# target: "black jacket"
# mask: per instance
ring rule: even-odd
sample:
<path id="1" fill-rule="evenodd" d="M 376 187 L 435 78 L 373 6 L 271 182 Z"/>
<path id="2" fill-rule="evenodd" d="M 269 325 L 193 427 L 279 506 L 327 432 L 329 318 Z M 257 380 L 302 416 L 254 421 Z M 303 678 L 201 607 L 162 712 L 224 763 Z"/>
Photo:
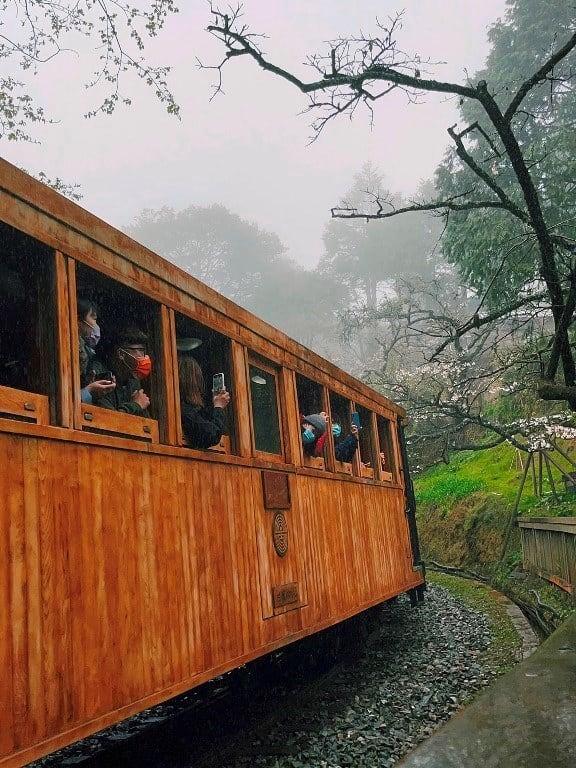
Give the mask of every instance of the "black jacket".
<path id="1" fill-rule="evenodd" d="M 223 434 L 225 425 L 223 408 L 195 406 L 181 401 L 181 416 L 183 432 L 191 447 L 205 449 L 218 444 Z"/>

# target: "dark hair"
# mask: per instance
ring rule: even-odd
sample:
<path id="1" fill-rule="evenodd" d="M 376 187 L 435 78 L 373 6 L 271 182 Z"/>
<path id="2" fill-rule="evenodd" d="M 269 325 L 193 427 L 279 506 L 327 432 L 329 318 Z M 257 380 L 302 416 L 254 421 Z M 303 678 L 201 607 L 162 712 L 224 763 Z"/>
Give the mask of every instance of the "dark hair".
<path id="1" fill-rule="evenodd" d="M 181 400 L 192 405 L 200 406 L 204 405 L 204 401 L 203 396 L 205 388 L 203 373 L 201 368 L 195 358 L 190 355 L 178 355 L 178 371 L 180 395 Z"/>
<path id="2" fill-rule="evenodd" d="M 130 326 L 119 331 L 113 335 L 114 346 L 119 347 L 129 344 L 141 344 L 146 345 L 148 341 L 148 335 L 140 329 L 134 326 Z"/>
<path id="3" fill-rule="evenodd" d="M 84 320 L 90 312 L 94 312 L 97 316 L 99 311 L 97 304 L 93 300 L 86 297 L 77 296 L 77 316 L 79 320 Z"/>

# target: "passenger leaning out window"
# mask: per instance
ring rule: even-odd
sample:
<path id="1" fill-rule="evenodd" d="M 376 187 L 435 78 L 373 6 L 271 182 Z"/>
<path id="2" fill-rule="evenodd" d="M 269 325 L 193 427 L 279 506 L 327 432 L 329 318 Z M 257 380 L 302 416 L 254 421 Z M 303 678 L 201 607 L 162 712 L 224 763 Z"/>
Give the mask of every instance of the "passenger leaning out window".
<path id="1" fill-rule="evenodd" d="M 98 314 L 98 307 L 92 300 L 84 297 L 77 297 L 77 313 L 79 340 L 79 357 L 81 392 L 81 402 L 89 404 L 99 401 L 103 397 L 112 392 L 116 387 L 115 381 L 111 379 L 98 379 L 95 369 L 96 365 L 96 348 L 100 340 L 100 329 L 97 322 Z"/>
<path id="2" fill-rule="evenodd" d="M 225 429 L 224 410 L 230 402 L 230 393 L 224 388 L 212 394 L 212 406 L 206 406 L 204 400 L 205 385 L 202 370 L 195 358 L 189 354 L 180 353 L 178 357 L 178 370 L 181 406 L 181 416 L 183 433 L 191 447 L 205 449 L 219 444 Z"/>
<path id="3" fill-rule="evenodd" d="M 128 328 L 119 333 L 115 338 L 112 350 L 107 360 L 107 366 L 97 361 L 96 377 L 107 373 L 116 385 L 114 390 L 99 400 L 97 404 L 105 408 L 140 416 L 149 416 L 148 408 L 151 400 L 142 387 L 142 381 L 150 376 L 152 368 L 152 362 L 147 352 L 147 335 L 138 328 Z"/>
<path id="4" fill-rule="evenodd" d="M 301 436 L 305 454 L 311 456 L 322 456 L 326 439 L 327 419 L 327 413 L 321 412 L 301 417 Z"/>
<path id="5" fill-rule="evenodd" d="M 352 423 L 350 429 L 350 434 L 344 438 L 340 440 L 342 429 L 340 424 L 333 423 L 332 429 L 335 440 L 335 456 L 338 461 L 347 462 L 351 462 L 359 444 L 358 437 L 359 429 L 356 424 Z"/>

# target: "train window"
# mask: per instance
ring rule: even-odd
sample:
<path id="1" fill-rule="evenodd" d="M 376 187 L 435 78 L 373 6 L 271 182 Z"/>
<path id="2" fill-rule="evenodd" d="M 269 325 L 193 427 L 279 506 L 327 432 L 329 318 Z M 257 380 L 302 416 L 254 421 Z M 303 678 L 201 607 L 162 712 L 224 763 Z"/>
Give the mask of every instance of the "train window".
<path id="1" fill-rule="evenodd" d="M 361 406 L 355 406 L 359 416 L 360 428 L 358 436 L 359 440 L 360 470 L 362 476 L 371 478 L 375 477 L 376 457 L 376 449 L 374 437 L 374 432 L 373 415 L 371 411 Z"/>
<path id="2" fill-rule="evenodd" d="M 396 467 L 394 445 L 392 434 L 392 425 L 390 421 L 381 415 L 376 416 L 378 436 L 380 469 L 380 476 L 382 480 L 392 481 L 396 474 Z"/>
<path id="3" fill-rule="evenodd" d="M 175 314 L 178 361 L 179 385 L 182 413 L 183 439 L 184 445 L 200 448 L 209 448 L 214 451 L 224 453 L 235 453 L 234 389 L 231 377 L 230 352 L 230 339 L 182 314 Z M 222 380 L 225 388 L 230 395 L 230 402 L 225 408 L 219 409 L 215 419 L 211 408 L 213 383 L 215 375 Z"/>
<path id="4" fill-rule="evenodd" d="M 296 381 L 298 404 L 299 412 L 300 416 L 323 413 L 327 411 L 325 400 L 324 387 L 297 373 Z M 321 469 L 325 467 L 324 450 L 325 438 L 322 438 L 321 442 L 316 441 L 307 445 L 303 445 L 303 463 L 308 466 L 316 467 Z"/>
<path id="5" fill-rule="evenodd" d="M 335 467 L 337 471 L 352 474 L 352 461 L 356 452 L 354 441 L 350 439 L 351 416 L 352 412 L 351 401 L 331 391 L 329 396 L 332 427 L 334 435 Z M 338 433 L 338 427 L 341 429 Z"/>
<path id="6" fill-rule="evenodd" d="M 4 223 L 0 224 L 0 417 L 29 422 L 50 423 L 49 402 L 54 406 L 57 383 L 56 323 L 57 319 L 54 252 L 46 245 Z M 21 397 L 9 391 L 11 389 L 36 394 L 40 397 Z"/>
<path id="7" fill-rule="evenodd" d="M 158 440 L 158 426 L 155 420 L 161 411 L 160 399 L 166 397 L 161 378 L 162 370 L 160 319 L 160 307 L 156 302 L 128 287 L 82 264 L 77 264 L 76 273 L 78 320 L 77 326 L 80 351 L 79 365 L 80 369 L 82 429 L 93 432 L 127 433 L 135 437 L 154 442 Z M 100 333 L 94 336 L 94 314 Z M 106 386 L 113 376 L 117 385 L 113 388 Z M 128 418 L 136 416 L 145 421 L 137 422 Z M 83 313 L 88 305 L 91 314 Z"/>
<path id="8" fill-rule="evenodd" d="M 282 443 L 279 416 L 278 370 L 271 365 L 254 361 L 249 361 L 249 375 L 254 448 L 256 452 L 262 452 L 267 454 L 282 455 Z"/>

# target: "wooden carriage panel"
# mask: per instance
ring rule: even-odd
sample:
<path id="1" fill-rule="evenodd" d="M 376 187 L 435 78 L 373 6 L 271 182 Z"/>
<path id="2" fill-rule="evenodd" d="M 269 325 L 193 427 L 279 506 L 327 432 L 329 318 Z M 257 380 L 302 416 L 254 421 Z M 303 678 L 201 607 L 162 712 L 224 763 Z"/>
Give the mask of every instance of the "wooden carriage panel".
<path id="1" fill-rule="evenodd" d="M 262 616 L 266 619 L 294 610 L 298 610 L 308 603 L 305 564 L 305 553 L 306 522 L 302 517 L 301 508 L 293 503 L 295 476 L 291 473 L 279 471 L 252 472 L 254 504 L 254 524 L 258 550 L 257 561 L 260 583 Z"/>
<path id="2" fill-rule="evenodd" d="M 158 421 L 154 419 L 133 415 L 100 407 L 95 404 L 89 404 L 81 403 L 80 408 L 80 417 L 79 428 L 84 430 L 107 434 L 117 434 L 129 436 L 152 443 L 157 443 L 159 439 Z"/>
<path id="3" fill-rule="evenodd" d="M 2 680 L 9 679 L 0 694 L 5 734 L 15 733 L 13 741 L 2 735 L 2 755 L 30 747 L 48 737 L 77 730 L 77 737 L 141 708 L 141 702 L 158 693 L 157 701 L 187 688 L 244 658 L 254 657 L 301 626 L 301 620 L 279 618 L 273 627 L 264 627 L 260 598 L 260 579 L 253 509 L 263 505 L 259 470 L 85 445 L 0 435 L 1 448 L 12 466 L 11 476 L 1 475 L 5 499 L 0 527 L 10 545 L 10 557 L 3 559 L 2 594 L 10 608 L 3 624 L 0 651 Z"/>
<path id="4" fill-rule="evenodd" d="M 289 488 L 289 505 L 264 499 L 261 470 L 133 451 L 1 434 L 0 447 L 12 470 L 1 477 L 4 504 L 0 528 L 11 554 L 3 560 L 1 596 L 10 607 L 1 628 L 0 657 L 2 679 L 8 680 L 0 696 L 3 730 L 0 755 L 27 749 L 52 736 L 66 742 L 65 732 L 83 735 L 142 707 L 142 702 L 166 698 L 285 641 L 289 635 L 328 624 L 421 582 L 421 576 L 412 572 L 401 491 L 284 472 Z M 288 519 L 288 551 L 281 558 L 273 546 L 272 517 L 281 509 Z M 290 605 L 290 585 L 298 585 L 298 606 Z M 280 603 L 275 605 L 274 590 L 280 589 Z"/>
<path id="5" fill-rule="evenodd" d="M 310 623 L 315 624 L 326 622 L 337 616 L 348 615 L 361 607 L 376 603 L 418 585 L 422 580 L 421 574 L 415 573 L 412 567 L 412 555 L 407 537 L 407 523 L 404 511 L 404 499 L 401 489 L 388 489 L 356 483 L 335 483 L 328 479 L 299 476 L 296 497 L 302 516 L 307 521 L 306 554 Z"/>

